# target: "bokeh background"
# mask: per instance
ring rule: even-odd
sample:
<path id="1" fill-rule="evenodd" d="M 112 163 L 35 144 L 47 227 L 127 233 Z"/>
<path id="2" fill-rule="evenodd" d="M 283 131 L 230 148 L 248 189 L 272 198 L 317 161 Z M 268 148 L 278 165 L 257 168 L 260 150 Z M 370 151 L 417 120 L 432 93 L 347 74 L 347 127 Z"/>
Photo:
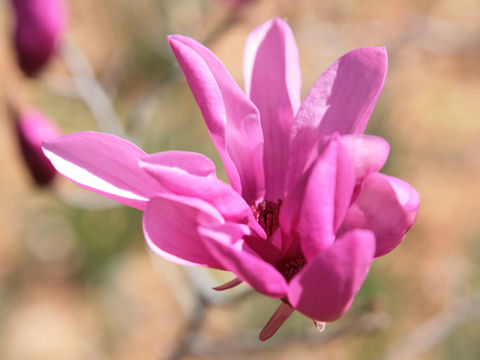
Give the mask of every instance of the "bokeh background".
<path id="1" fill-rule="evenodd" d="M 421 206 L 417 222 L 402 244 L 390 254 L 375 261 L 365 283 L 347 315 L 318 334 L 309 320 L 296 313 L 270 342 L 261 343 L 255 338 L 276 307 L 276 302 L 242 288 L 232 297 L 213 298 L 214 304 L 198 303 L 198 288 L 212 280 L 229 279 L 221 274 L 191 273 L 152 256 L 143 242 L 140 212 L 111 202 L 82 190 L 59 177 L 52 187 L 40 189 L 34 185 L 21 159 L 10 118 L 3 106 L 0 117 L 0 359 L 189 359 L 361 359 L 480 359 L 480 3 L 475 0 L 325 0 L 257 0 L 238 7 L 221 0 L 68 0 L 70 20 L 66 42 L 71 50 L 57 56 L 39 78 L 25 79 L 17 67 L 11 41 L 12 13 L 8 1 L 0 1 L 0 95 L 2 102 L 7 93 L 41 109 L 66 132 L 100 129 L 71 77 L 72 67 L 78 77 L 90 66 L 115 107 L 115 111 L 135 142 L 150 152 L 179 149 L 201 152 L 215 160 L 221 176 L 225 177 L 194 100 L 169 51 L 165 36 L 170 33 L 185 34 L 205 43 L 220 57 L 237 81 L 242 84 L 242 52 L 247 33 L 272 16 L 284 17 L 293 29 L 300 53 L 304 95 L 330 63 L 350 49 L 371 45 L 386 45 L 389 56 L 389 70 L 385 88 L 373 113 L 367 132 L 388 139 L 392 150 L 384 172 L 405 179 L 420 192 Z M 178 347 L 184 346 L 183 353 L 174 353 Z"/>

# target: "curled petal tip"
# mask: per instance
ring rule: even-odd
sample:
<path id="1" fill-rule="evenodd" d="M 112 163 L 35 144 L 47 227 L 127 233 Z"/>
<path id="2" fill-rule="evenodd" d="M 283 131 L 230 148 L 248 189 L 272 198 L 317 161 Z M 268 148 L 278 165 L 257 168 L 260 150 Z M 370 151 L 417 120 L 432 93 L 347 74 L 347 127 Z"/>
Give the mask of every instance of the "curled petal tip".
<path id="1" fill-rule="evenodd" d="M 175 34 L 170 34 L 166 36 L 168 42 L 171 43 L 178 40 L 178 38 L 181 38 L 181 35 Z"/>

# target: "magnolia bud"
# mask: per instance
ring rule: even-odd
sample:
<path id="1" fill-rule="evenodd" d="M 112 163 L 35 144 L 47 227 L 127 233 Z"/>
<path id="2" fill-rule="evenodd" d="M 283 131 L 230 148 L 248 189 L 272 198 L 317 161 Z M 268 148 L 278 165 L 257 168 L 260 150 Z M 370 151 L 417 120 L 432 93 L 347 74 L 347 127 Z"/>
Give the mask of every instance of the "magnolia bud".
<path id="1" fill-rule="evenodd" d="M 66 11 L 63 0 L 11 0 L 16 16 L 16 25 L 14 39 L 14 43 L 20 68 L 28 76 L 34 76 L 45 66 L 56 51 L 58 46 L 67 21 Z"/>
<path id="2" fill-rule="evenodd" d="M 35 109 L 30 109 L 23 112 L 12 111 L 15 118 L 15 128 L 19 143 L 22 155 L 36 183 L 41 186 L 49 184 L 54 178 L 56 171 L 50 162 L 43 153 L 42 148 L 42 142 L 60 136 L 60 132 L 56 125 L 43 114 L 39 111 Z"/>

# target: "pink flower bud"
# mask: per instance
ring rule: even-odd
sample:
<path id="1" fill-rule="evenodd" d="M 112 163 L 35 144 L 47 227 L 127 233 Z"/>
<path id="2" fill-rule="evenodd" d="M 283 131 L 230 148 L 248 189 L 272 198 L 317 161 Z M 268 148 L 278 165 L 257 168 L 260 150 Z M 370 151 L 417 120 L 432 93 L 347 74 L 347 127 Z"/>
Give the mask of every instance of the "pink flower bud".
<path id="1" fill-rule="evenodd" d="M 29 170 L 37 185 L 43 186 L 49 184 L 56 175 L 56 171 L 50 162 L 43 153 L 42 148 L 42 142 L 55 138 L 60 136 L 60 132 L 56 125 L 43 114 L 39 111 L 35 109 L 30 109 L 19 114 L 14 111 L 15 121 L 15 127 L 22 155 Z"/>
<path id="2" fill-rule="evenodd" d="M 28 76 L 34 76 L 46 65 L 56 50 L 59 43 L 67 21 L 66 11 L 63 0 L 11 0 L 16 16 L 16 25 L 14 37 L 14 44 L 16 49 L 19 65 L 23 72 Z"/>

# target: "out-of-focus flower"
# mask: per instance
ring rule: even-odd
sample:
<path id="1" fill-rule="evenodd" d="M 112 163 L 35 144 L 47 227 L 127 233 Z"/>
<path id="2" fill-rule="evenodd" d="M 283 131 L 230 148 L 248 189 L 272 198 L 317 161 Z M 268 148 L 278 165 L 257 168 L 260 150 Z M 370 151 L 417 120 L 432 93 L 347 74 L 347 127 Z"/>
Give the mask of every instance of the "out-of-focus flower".
<path id="1" fill-rule="evenodd" d="M 244 60 L 246 94 L 241 90 L 215 55 L 193 39 L 175 35 L 168 39 L 203 115 L 208 129 L 225 167 L 231 187 L 217 179 L 211 161 L 198 155 L 174 152 L 146 155 L 134 145 L 110 135 L 87 133 L 72 134 L 46 143 L 44 151 L 58 171 L 82 186 L 144 211 L 143 228 L 147 242 L 154 251 L 167 259 L 183 265 L 197 265 L 231 271 L 238 278 L 216 289 L 224 290 L 244 281 L 261 293 L 281 300 L 281 304 L 260 335 L 261 340 L 269 339 L 295 309 L 319 323 L 336 320 L 349 308 L 364 279 L 374 258 L 386 254 L 398 245 L 415 220 L 419 204 L 419 195 L 411 186 L 401 180 L 378 173 L 388 157 L 389 144 L 380 137 L 362 135 L 384 83 L 387 67 L 385 48 L 370 47 L 353 50 L 337 60 L 317 81 L 304 101 L 300 101 L 300 70 L 295 41 L 289 26 L 281 19 L 272 19 L 253 31 L 247 39 Z"/>
<path id="2" fill-rule="evenodd" d="M 61 134 L 57 126 L 49 119 L 37 109 L 31 109 L 24 111 L 18 111 L 12 108 L 12 113 L 15 123 L 15 130 L 19 143 L 22 156 L 32 176 L 36 183 L 41 186 L 49 184 L 54 178 L 56 174 L 56 170 L 42 152 L 42 142 L 56 138 Z"/>
<path id="3" fill-rule="evenodd" d="M 67 20 L 65 5 L 63 0 L 11 0 L 16 16 L 16 21 L 14 39 L 14 43 L 17 54 L 19 65 L 23 72 L 28 76 L 34 76 L 45 66 L 56 51 L 59 44 L 65 28 Z"/>

